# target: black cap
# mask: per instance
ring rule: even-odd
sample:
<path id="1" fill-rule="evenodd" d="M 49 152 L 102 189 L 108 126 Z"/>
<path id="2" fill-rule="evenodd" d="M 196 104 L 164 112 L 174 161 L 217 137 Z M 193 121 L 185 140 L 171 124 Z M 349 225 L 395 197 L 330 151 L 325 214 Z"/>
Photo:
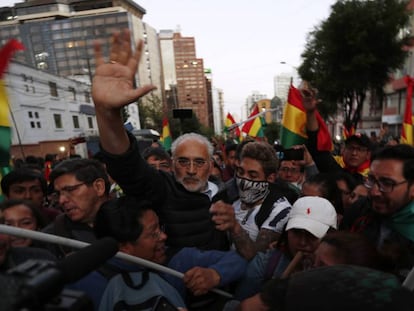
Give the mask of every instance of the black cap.
<path id="1" fill-rule="evenodd" d="M 354 142 L 361 146 L 366 147 L 370 150 L 372 149 L 372 145 L 371 141 L 367 135 L 359 133 L 357 133 L 351 136 L 346 139 L 345 144 L 347 145 L 352 142 Z"/>

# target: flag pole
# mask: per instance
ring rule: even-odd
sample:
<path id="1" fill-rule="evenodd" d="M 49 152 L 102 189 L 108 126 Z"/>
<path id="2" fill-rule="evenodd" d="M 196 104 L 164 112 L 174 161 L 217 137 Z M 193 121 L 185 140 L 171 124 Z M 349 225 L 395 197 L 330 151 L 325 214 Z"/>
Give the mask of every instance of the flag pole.
<path id="1" fill-rule="evenodd" d="M 237 123 L 232 124 L 228 129 L 230 131 L 237 127 L 238 127 L 260 116 L 266 114 L 264 113 L 269 112 L 275 111 L 278 109 L 276 108 L 272 108 L 270 109 L 266 109 L 266 110 L 252 116 L 248 118 L 247 119 Z"/>

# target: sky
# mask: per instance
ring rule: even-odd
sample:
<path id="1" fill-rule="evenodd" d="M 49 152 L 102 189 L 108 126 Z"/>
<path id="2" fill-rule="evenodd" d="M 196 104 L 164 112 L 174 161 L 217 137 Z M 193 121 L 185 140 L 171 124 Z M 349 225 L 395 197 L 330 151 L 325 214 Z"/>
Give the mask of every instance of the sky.
<path id="1" fill-rule="evenodd" d="M 212 69 L 213 86 L 222 89 L 224 93 L 224 113 L 231 112 L 236 118 L 241 115 L 241 108 L 245 103 L 247 98 L 255 90 L 271 99 L 274 95 L 273 79 L 276 74 L 292 72 L 301 62 L 300 56 L 304 49 L 308 33 L 329 16 L 331 5 L 337 1 L 331 0 L 258 0 L 254 1 L 244 0 L 134 0 L 147 11 L 142 19 L 151 26 L 158 30 L 165 29 L 180 29 L 182 36 L 195 37 L 197 58 L 204 58 L 204 67 Z"/>
<path id="2" fill-rule="evenodd" d="M 336 0 L 258 0 L 254 1 L 246 0 L 134 0 L 147 11 L 142 20 L 158 31 L 162 29 L 180 30 L 183 37 L 195 37 L 197 58 L 203 58 L 205 67 L 212 70 L 213 87 L 222 89 L 224 93 L 224 113 L 231 112 L 237 120 L 241 114 L 241 108 L 245 103 L 247 98 L 255 90 L 271 99 L 274 95 L 273 79 L 275 75 L 283 73 L 291 73 L 301 62 L 300 56 L 304 49 L 308 33 L 329 16 L 331 6 Z M 12 5 L 23 1 L 9 0 L 0 0 L 0 6 Z"/>

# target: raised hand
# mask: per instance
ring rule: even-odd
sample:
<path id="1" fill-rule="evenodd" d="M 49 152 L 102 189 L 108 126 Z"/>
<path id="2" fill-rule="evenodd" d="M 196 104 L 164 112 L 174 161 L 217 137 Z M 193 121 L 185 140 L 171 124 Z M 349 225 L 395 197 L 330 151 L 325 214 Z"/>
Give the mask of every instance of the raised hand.
<path id="1" fill-rule="evenodd" d="M 307 81 L 303 81 L 299 88 L 300 93 L 301 91 L 302 99 L 302 103 L 305 110 L 305 111 L 310 112 L 314 112 L 317 108 L 317 104 L 321 101 L 317 99 L 317 90 L 311 87 L 309 83 Z"/>
<path id="2" fill-rule="evenodd" d="M 101 43 L 97 42 L 94 43 L 94 47 L 96 70 L 92 85 L 92 96 L 96 109 L 102 110 L 117 110 L 124 106 L 129 104 L 153 90 L 156 86 L 148 85 L 142 86 L 138 88 L 134 88 L 134 77 L 138 67 L 140 58 L 142 53 L 143 45 L 142 41 L 138 42 L 135 53 L 131 49 L 131 38 L 129 30 L 125 29 L 122 33 L 118 32 L 113 34 L 110 54 L 110 60 L 107 64 L 102 53 Z"/>

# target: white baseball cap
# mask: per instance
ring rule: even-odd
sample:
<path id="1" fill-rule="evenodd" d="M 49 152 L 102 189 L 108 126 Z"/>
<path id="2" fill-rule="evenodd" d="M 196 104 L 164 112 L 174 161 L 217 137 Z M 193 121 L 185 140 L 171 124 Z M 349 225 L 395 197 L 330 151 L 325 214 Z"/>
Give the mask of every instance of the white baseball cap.
<path id="1" fill-rule="evenodd" d="M 290 212 L 286 228 L 286 230 L 293 229 L 304 229 L 320 239 L 326 234 L 329 228 L 337 229 L 337 214 L 333 205 L 327 200 L 323 198 L 314 196 L 306 196 L 298 199 L 294 204 Z"/>

